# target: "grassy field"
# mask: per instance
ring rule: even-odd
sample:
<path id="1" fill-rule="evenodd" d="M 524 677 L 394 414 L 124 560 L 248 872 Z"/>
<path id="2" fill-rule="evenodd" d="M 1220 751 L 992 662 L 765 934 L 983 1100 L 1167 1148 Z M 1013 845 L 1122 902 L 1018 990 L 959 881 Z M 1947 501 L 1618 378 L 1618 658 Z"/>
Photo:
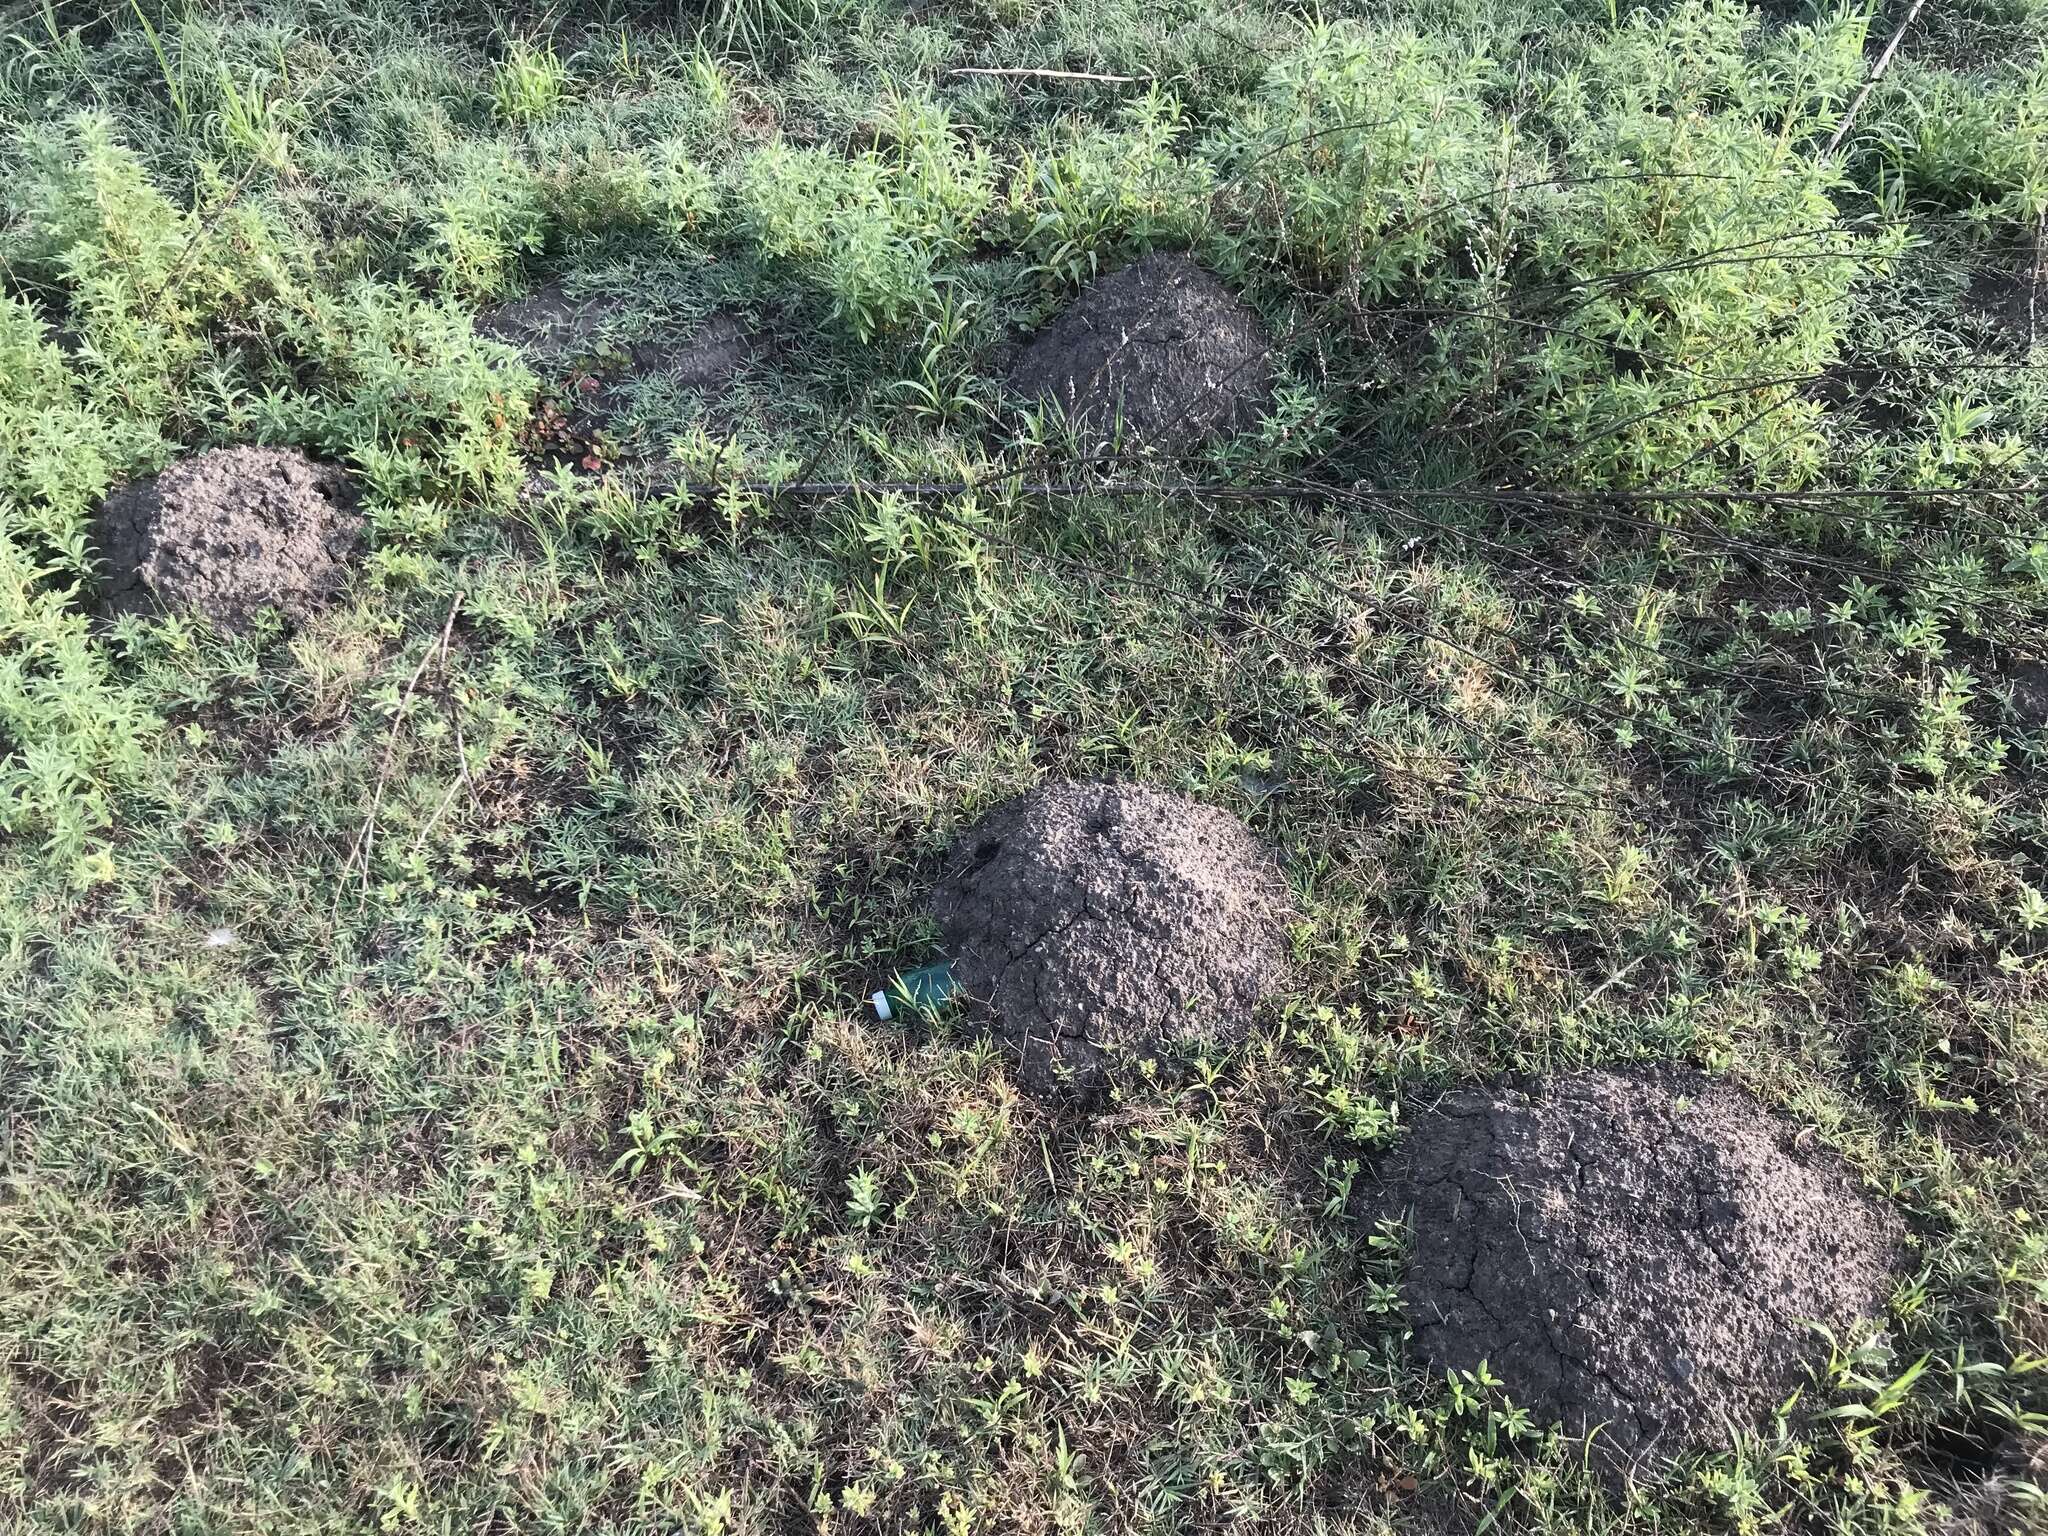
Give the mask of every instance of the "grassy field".
<path id="1" fill-rule="evenodd" d="M 2048 544 L 2037 266 L 2048 205 L 2048 14 L 2033 0 L 1937 2 L 1848 122 L 1843 115 L 1906 9 L 1468 0 L 1298 7 L 1281 0 L 773 0 L 519 7 L 476 0 L 48 0 L 0 10 L 0 1526 L 25 1532 L 1560 1531 L 1991 1533 L 2048 1521 L 2025 1470 L 2048 1436 Z M 1883 1334 L 1827 1348 L 1800 1406 L 1738 1448 L 1609 1495 L 1572 1444 L 1481 1380 L 1431 1380 L 1403 1347 L 1400 1232 L 1360 1229 L 1352 1186 L 1422 1104 L 1471 1079 L 1644 1060 L 1702 1066 L 1808 1123 L 1906 1215 L 1912 1248 Z M 1095 1114 L 1020 1095 L 998 1050 L 961 1029 L 875 1023 L 863 995 L 933 951 L 922 899 L 953 835 L 992 804 L 1051 775 L 1136 778 L 1230 808 L 1282 853 L 1298 907 L 1291 992 L 1238 1043 L 1141 1065 Z M 1194 465 L 1080 464 L 996 388 L 1013 347 L 1101 272 L 1151 249 L 1192 251 L 1266 318 L 1284 369 L 1267 423 Z M 356 471 L 373 544 L 343 603 L 297 629 L 95 619 L 87 518 L 106 489 L 203 445 L 296 444 Z M 569 386 L 471 322 L 550 281 L 606 310 L 616 351 L 732 313 L 759 339 L 735 392 L 706 399 L 626 368 L 609 427 L 577 432 Z"/>

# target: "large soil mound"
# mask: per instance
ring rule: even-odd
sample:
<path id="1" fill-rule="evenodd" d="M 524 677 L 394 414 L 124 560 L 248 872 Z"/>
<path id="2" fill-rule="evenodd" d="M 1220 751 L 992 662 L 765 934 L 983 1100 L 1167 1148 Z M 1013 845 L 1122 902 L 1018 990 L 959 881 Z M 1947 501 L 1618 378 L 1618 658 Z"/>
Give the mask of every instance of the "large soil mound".
<path id="1" fill-rule="evenodd" d="M 1238 820 L 1217 808 L 1136 785 L 1053 782 L 999 807 L 962 835 L 931 898 L 957 981 L 972 1008 L 1017 1052 L 1025 1086 L 1042 1093 L 1063 1085 L 1086 1098 L 1101 1090 L 1108 1051 L 1150 1049 L 1181 1038 L 1241 1032 L 1252 1008 L 1284 975 L 1291 900 L 1275 859 Z"/>
<path id="2" fill-rule="evenodd" d="M 1578 1435 L 1596 1430 L 1596 1462 L 1615 1480 L 1640 1460 L 1726 1446 L 1735 1431 L 1756 1428 L 1799 1383 L 1817 1348 L 1808 1320 L 1839 1330 L 1882 1313 L 1902 1233 L 1895 1213 L 1863 1195 L 1846 1164 L 1740 1091 L 1687 1071 L 1586 1073 L 1528 1093 L 1504 1089 L 1456 1093 L 1418 1121 L 1386 1166 L 1372 1203 L 1382 1215 L 1412 1205 L 1416 1240 L 1405 1292 L 1419 1352 L 1436 1371 L 1489 1365 L 1511 1398 Z"/>
<path id="3" fill-rule="evenodd" d="M 1093 283 L 1069 309 L 1028 343 L 1009 373 L 1008 387 L 1018 398 L 1055 404 L 1079 428 L 1090 451 L 1102 451 L 1115 442 L 1125 449 L 1147 448 L 1166 454 L 1185 452 L 1207 437 L 1255 425 L 1270 397 L 1270 341 L 1256 316 L 1203 269 L 1184 256 L 1154 254 Z"/>
<path id="4" fill-rule="evenodd" d="M 364 529 L 343 471 L 287 449 L 241 446 L 200 452 L 107 497 L 95 519 L 94 542 L 105 571 L 102 600 L 109 612 L 197 611 L 226 628 L 241 628 L 267 607 L 301 619 L 340 593 Z"/>

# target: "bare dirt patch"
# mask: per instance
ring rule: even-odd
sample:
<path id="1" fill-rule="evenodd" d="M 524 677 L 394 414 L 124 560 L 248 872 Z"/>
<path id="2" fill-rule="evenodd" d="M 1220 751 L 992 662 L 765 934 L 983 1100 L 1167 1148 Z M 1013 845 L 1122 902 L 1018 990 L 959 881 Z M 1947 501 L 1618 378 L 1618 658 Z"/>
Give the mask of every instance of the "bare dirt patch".
<path id="1" fill-rule="evenodd" d="M 1087 1099 L 1103 1090 L 1110 1058 L 1189 1039 L 1241 1034 L 1252 1008 L 1284 977 L 1291 898 L 1275 858 L 1238 820 L 1220 809 L 1135 784 L 1049 783 L 997 808 L 961 836 L 935 888 L 930 904 L 970 1010 L 1016 1052 L 1022 1081 L 1035 1093 L 1067 1089 Z"/>
<path id="2" fill-rule="evenodd" d="M 2048 663 L 2025 661 L 2013 664 L 2008 670 L 2004 680 L 2009 691 L 2012 714 L 2026 729 L 2037 730 L 2048 725 Z"/>
<path id="3" fill-rule="evenodd" d="M 104 571 L 101 600 L 108 613 L 197 612 L 226 628 L 242 628 L 267 607 L 300 620 L 338 596 L 363 537 L 363 521 L 355 508 L 345 472 L 289 449 L 240 446 L 201 452 L 108 495 L 94 521 L 93 542 Z"/>
<path id="4" fill-rule="evenodd" d="M 2048 283 L 2031 275 L 1987 272 L 1975 274 L 1965 295 L 1966 308 L 1990 324 L 1996 334 L 2005 341 L 2009 350 L 2023 354 L 2048 331 Z"/>
<path id="5" fill-rule="evenodd" d="M 663 377 L 681 391 L 710 398 L 722 397 L 744 369 L 764 355 L 764 344 L 737 315 L 718 312 L 696 326 L 668 332 L 649 332 L 648 318 L 625 299 L 611 296 L 571 297 L 560 282 L 551 282 L 528 296 L 482 311 L 474 322 L 477 333 L 518 348 L 542 380 L 543 394 L 534 422 L 541 449 L 558 460 L 583 458 L 608 433 L 631 404 L 631 392 L 640 381 Z"/>
<path id="6" fill-rule="evenodd" d="M 1080 430 L 1089 451 L 1144 448 L 1165 454 L 1184 453 L 1210 437 L 1250 428 L 1270 401 L 1271 342 L 1257 316 L 1202 267 L 1183 255 L 1153 254 L 1096 281 L 1063 313 L 1027 343 L 1008 373 L 1007 387 L 1017 399 L 1054 404 Z"/>
<path id="7" fill-rule="evenodd" d="M 1969 281 L 1962 298 L 1963 312 L 1985 328 L 1995 350 L 2022 356 L 2048 333 L 2048 253 L 2034 240 L 1998 244 L 1969 270 Z"/>
<path id="8" fill-rule="evenodd" d="M 1819 1345 L 1808 1322 L 1841 1331 L 1882 1314 L 1904 1231 L 1895 1212 L 1866 1196 L 1843 1161 L 1738 1089 L 1687 1071 L 1591 1072 L 1525 1090 L 1506 1086 L 1454 1094 L 1420 1119 L 1383 1167 L 1366 1205 L 1375 1218 L 1413 1208 L 1414 1250 L 1404 1291 L 1417 1349 L 1433 1370 L 1475 1370 L 1484 1360 L 1514 1400 L 1577 1436 L 1594 1432 L 1595 1461 L 1613 1483 L 1647 1460 L 1723 1447 L 1740 1431 L 1756 1429 L 1800 1382 Z"/>

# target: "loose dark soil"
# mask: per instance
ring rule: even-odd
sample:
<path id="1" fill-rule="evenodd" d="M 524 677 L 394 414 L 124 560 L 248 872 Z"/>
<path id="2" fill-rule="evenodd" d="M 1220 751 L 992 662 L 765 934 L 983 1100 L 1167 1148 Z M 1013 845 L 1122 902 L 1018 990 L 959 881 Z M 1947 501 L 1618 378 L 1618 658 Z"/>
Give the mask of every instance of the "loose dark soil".
<path id="1" fill-rule="evenodd" d="M 109 614 L 196 611 L 225 628 L 241 628 L 268 607 L 300 620 L 339 595 L 364 532 L 344 471 L 288 449 L 239 446 L 202 452 L 108 496 L 96 517 L 92 538 L 105 574 L 100 596 Z"/>
<path id="2" fill-rule="evenodd" d="M 2048 333 L 2048 263 L 2035 245 L 2030 241 L 1996 249 L 1986 254 L 1982 264 L 1973 269 L 1962 302 L 1965 315 L 1975 317 L 1986 326 L 1998 350 L 2022 356 Z"/>
<path id="3" fill-rule="evenodd" d="M 478 313 L 473 323 L 477 333 L 519 349 L 538 368 L 587 359 L 606 345 L 606 333 L 628 314 L 627 305 L 610 297 L 571 298 L 561 284 L 552 282 L 524 297 L 493 306 Z"/>
<path id="4" fill-rule="evenodd" d="M 2006 341 L 2012 350 L 2023 353 L 2048 330 L 2048 285 L 2025 278 L 1998 274 L 1979 274 L 1971 283 L 1965 301 L 1970 309 L 1985 318 Z"/>
<path id="5" fill-rule="evenodd" d="M 2021 662 L 2012 666 L 2006 674 L 2014 717 L 2027 729 L 2036 730 L 2048 725 L 2048 664 L 2036 662 Z"/>
<path id="6" fill-rule="evenodd" d="M 1223 810 L 1137 785 L 1052 782 L 996 809 L 962 835 L 934 891 L 931 906 L 969 1009 L 1016 1052 L 1022 1081 L 1035 1093 L 1064 1089 L 1086 1100 L 1102 1092 L 1112 1057 L 1194 1038 L 1241 1034 L 1254 1007 L 1283 978 L 1292 901 L 1276 860 L 1242 824 Z"/>
<path id="7" fill-rule="evenodd" d="M 1031 340 L 1008 372 L 1008 389 L 1019 399 L 1056 405 L 1081 432 L 1087 451 L 1147 449 L 1166 454 L 1184 453 L 1208 438 L 1254 426 L 1270 399 L 1271 343 L 1257 317 L 1207 272 L 1185 256 L 1154 254 L 1093 283 L 1070 308 Z"/>
<path id="8" fill-rule="evenodd" d="M 1800 1382 L 1818 1347 L 1808 1321 L 1840 1331 L 1882 1314 L 1903 1234 L 1897 1214 L 1866 1196 L 1841 1160 L 1739 1090 L 1687 1071 L 1585 1073 L 1524 1092 L 1508 1087 L 1454 1094 L 1421 1118 L 1382 1168 L 1366 1203 L 1373 1218 L 1413 1208 L 1414 1252 L 1404 1290 L 1418 1351 L 1437 1372 L 1488 1365 L 1512 1399 L 1576 1435 L 1592 1433 L 1596 1464 L 1617 1484 L 1641 1460 L 1726 1447 L 1736 1432 L 1757 1428 Z"/>

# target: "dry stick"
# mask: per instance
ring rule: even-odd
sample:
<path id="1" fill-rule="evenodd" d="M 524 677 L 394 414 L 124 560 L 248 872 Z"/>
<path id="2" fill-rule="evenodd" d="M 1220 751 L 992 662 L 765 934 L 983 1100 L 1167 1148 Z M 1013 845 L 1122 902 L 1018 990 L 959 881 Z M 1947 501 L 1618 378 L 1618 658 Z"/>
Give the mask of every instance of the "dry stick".
<path id="1" fill-rule="evenodd" d="M 1832 154 L 1838 149 L 1869 95 L 1887 70 L 1906 33 L 1924 7 L 1925 0 L 1914 0 L 1904 18 L 1874 65 L 1869 75 L 1846 111 L 1842 120 L 1828 142 L 1825 153 Z"/>
<path id="2" fill-rule="evenodd" d="M 1624 980 L 1640 966 L 1646 957 L 1640 955 L 1613 973 L 1603 982 L 1582 999 L 1574 1013 L 1583 1013 L 1593 1002 Z"/>
<path id="3" fill-rule="evenodd" d="M 949 76 L 969 75 L 974 76 L 1063 80 L 1104 83 L 1148 83 L 1154 80 L 1154 76 L 1126 76 L 1034 68 L 959 67 L 947 70 Z"/>
<path id="4" fill-rule="evenodd" d="M 437 657 L 445 664 L 454 622 L 464 596 L 458 591 L 453 598 L 437 642 L 427 647 L 399 699 L 380 761 L 380 769 L 369 810 L 345 861 L 337 887 L 335 908 L 338 912 L 342 888 L 359 858 L 361 862 L 361 890 L 366 893 L 369 885 L 371 861 L 377 822 L 384 796 L 395 765 L 396 746 L 406 707 Z"/>
<path id="5" fill-rule="evenodd" d="M 1789 491 L 1744 490 L 1717 488 L 1649 492 L 1628 490 L 1570 491 L 1508 483 L 1455 489 L 1376 487 L 1361 482 L 1342 486 L 1299 481 L 1247 483 L 1140 480 L 1025 481 L 1011 471 L 958 480 L 862 479 L 787 482 L 768 479 L 658 481 L 649 488 L 650 494 L 675 496 L 686 502 L 708 503 L 727 492 L 805 500 L 833 500 L 859 495 L 896 495 L 919 499 L 947 499 L 990 490 L 1044 498 L 1089 496 L 1107 499 L 1181 495 L 1245 501 L 1325 501 L 1351 494 L 1371 494 L 1409 501 L 1538 502 L 1548 506 L 1767 503 L 1814 508 L 1855 501 L 1929 501 L 1961 497 L 2048 497 L 2048 487 L 2023 485 L 1820 487 Z"/>
<path id="6" fill-rule="evenodd" d="M 470 789 L 472 804 L 477 802 L 465 759 L 465 751 L 458 719 L 454 726 L 458 771 L 452 779 L 446 792 L 426 823 L 422 826 L 408 853 L 408 858 L 416 856 L 423 851 L 430 835 L 452 805 L 458 793 L 466 787 Z"/>
<path id="7" fill-rule="evenodd" d="M 461 725 L 459 704 L 451 718 L 458 771 L 446 794 L 415 840 L 408 856 L 415 856 L 423 850 L 430 835 L 451 806 L 458 791 L 467 789 L 472 809 L 481 810 L 481 803 L 466 758 L 466 744 Z"/>

